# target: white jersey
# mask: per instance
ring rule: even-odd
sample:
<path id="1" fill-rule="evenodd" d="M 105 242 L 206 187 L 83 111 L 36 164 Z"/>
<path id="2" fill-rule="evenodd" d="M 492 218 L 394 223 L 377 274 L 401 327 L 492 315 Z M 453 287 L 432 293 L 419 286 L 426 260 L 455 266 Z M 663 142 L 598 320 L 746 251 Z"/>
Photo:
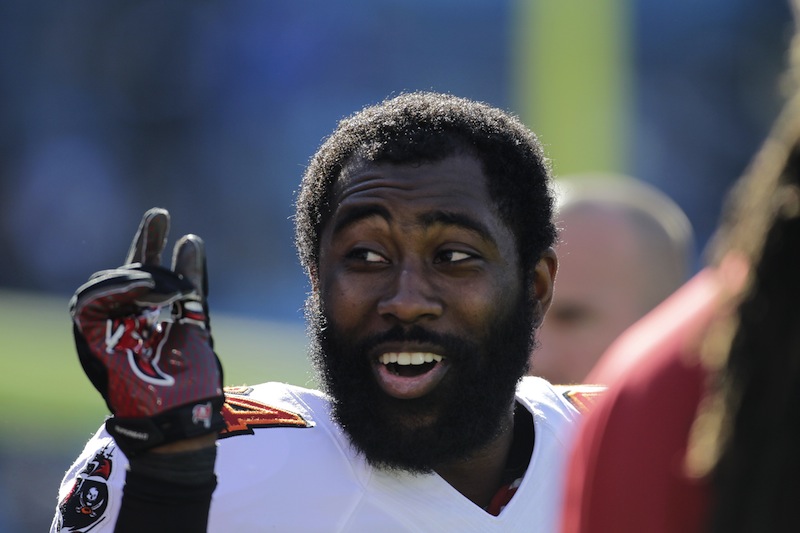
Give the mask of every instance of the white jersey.
<path id="1" fill-rule="evenodd" d="M 277 382 L 226 391 L 224 414 L 228 425 L 218 444 L 216 467 L 218 484 L 211 501 L 208 532 L 382 532 L 530 532 L 555 533 L 560 512 L 565 462 L 575 421 L 582 403 L 591 398 L 592 391 L 556 388 L 540 378 L 525 377 L 518 387 L 517 400 L 532 413 L 536 440 L 529 466 L 514 496 L 498 516 L 491 515 L 463 496 L 437 474 L 415 475 L 374 469 L 354 450 L 340 427 L 331 418 L 329 400 L 319 392 Z M 103 428 L 92 438 L 66 475 L 59 491 L 59 507 L 50 531 L 87 532 L 112 532 L 120 507 L 128 460 Z"/>

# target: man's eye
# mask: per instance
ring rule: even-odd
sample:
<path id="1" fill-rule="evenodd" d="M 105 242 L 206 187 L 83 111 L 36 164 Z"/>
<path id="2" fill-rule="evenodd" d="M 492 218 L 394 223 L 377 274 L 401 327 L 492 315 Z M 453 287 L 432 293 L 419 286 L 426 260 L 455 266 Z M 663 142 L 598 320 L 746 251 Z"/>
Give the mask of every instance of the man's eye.
<path id="1" fill-rule="evenodd" d="M 348 258 L 357 259 L 369 263 L 388 263 L 387 259 L 380 254 L 368 249 L 361 248 L 354 250 L 348 254 Z"/>
<path id="2" fill-rule="evenodd" d="M 474 255 L 469 253 L 456 250 L 446 250 L 441 252 L 440 252 L 437 258 L 437 262 L 444 263 L 454 263 L 470 259 L 475 257 Z"/>

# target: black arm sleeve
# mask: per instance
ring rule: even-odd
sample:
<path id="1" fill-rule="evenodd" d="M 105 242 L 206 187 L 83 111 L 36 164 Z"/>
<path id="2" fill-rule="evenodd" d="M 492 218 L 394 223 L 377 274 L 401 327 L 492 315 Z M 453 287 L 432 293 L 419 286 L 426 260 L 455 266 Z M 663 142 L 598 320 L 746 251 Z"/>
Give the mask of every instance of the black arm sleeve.
<path id="1" fill-rule="evenodd" d="M 132 459 L 127 473 L 121 508 L 114 533 L 146 532 L 151 533 L 172 533 L 176 531 L 191 533 L 205 533 L 207 528 L 209 508 L 216 481 L 213 469 L 216 451 L 214 447 L 197 452 L 166 454 L 147 453 Z"/>

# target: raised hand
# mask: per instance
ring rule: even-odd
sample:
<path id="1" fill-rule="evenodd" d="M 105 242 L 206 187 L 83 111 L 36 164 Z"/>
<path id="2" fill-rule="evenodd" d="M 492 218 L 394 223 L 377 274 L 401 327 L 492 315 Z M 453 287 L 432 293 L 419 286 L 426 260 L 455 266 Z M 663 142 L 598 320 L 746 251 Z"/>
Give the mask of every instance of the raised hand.
<path id="1" fill-rule="evenodd" d="M 219 431 L 224 425 L 220 412 L 224 399 L 222 388 L 222 368 L 213 349 L 207 306 L 207 279 L 204 243 L 197 235 L 185 235 L 174 246 L 171 270 L 160 265 L 169 227 L 169 214 L 165 209 L 153 208 L 146 212 L 135 236 L 124 265 L 116 269 L 97 272 L 77 290 L 70 303 L 76 345 L 81 363 L 88 377 L 104 398 L 114 416 L 107 419 L 106 426 L 122 450 L 129 456 L 154 447 Z"/>

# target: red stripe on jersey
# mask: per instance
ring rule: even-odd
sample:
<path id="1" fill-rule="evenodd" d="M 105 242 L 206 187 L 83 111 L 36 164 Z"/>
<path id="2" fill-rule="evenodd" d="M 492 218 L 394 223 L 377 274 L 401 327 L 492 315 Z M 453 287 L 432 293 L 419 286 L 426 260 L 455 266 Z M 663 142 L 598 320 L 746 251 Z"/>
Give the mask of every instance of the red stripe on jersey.
<path id="1" fill-rule="evenodd" d="M 280 427 L 309 427 L 308 422 L 298 414 L 273 407 L 252 399 L 233 395 L 230 390 L 226 390 L 226 400 L 221 411 L 227 427 L 220 432 L 219 439 L 244 434 L 254 434 L 254 428 Z"/>

